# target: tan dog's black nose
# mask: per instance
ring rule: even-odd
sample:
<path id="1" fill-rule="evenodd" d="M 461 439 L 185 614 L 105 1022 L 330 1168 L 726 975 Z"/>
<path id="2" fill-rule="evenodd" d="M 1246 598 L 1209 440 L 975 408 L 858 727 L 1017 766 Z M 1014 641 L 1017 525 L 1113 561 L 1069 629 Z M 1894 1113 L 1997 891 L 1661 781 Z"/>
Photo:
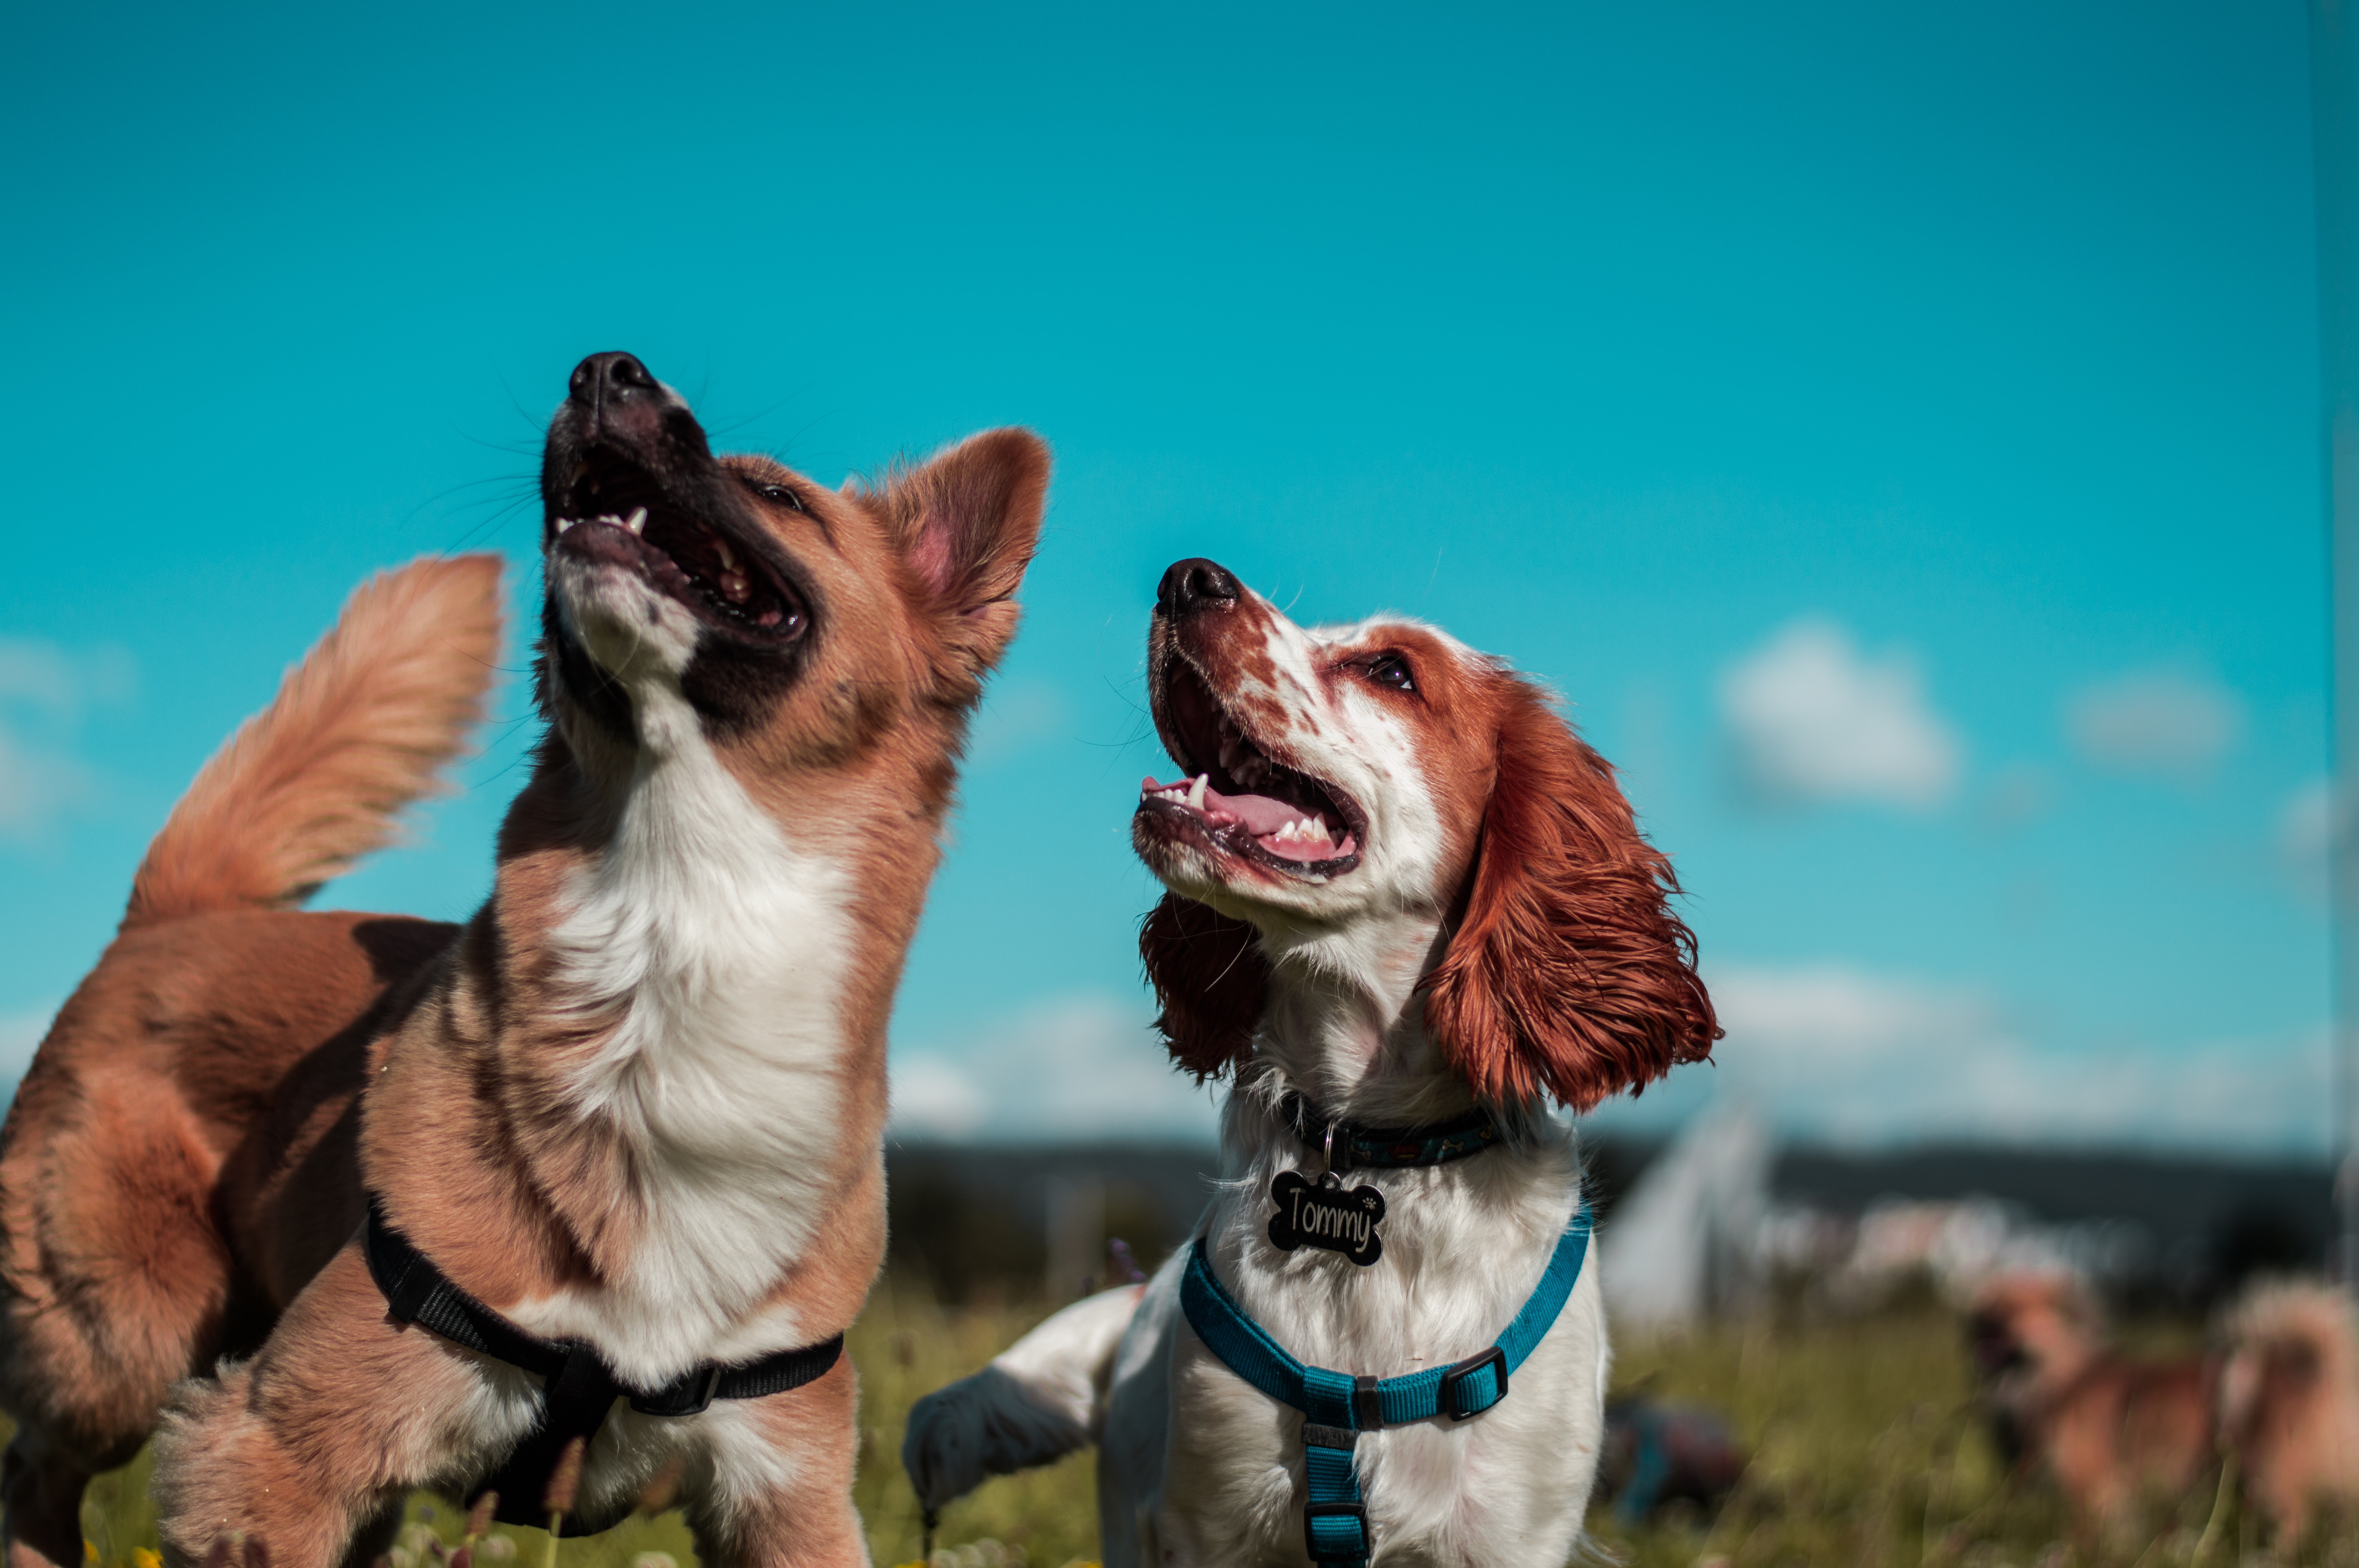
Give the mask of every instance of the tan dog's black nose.
<path id="1" fill-rule="evenodd" d="M 633 354 L 616 351 L 593 354 L 580 362 L 569 379 L 569 396 L 551 429 L 568 425 L 585 447 L 611 446 L 632 453 L 642 463 L 660 463 L 663 449 L 679 446 L 701 456 L 708 451 L 702 433 L 684 403 Z"/>
<path id="2" fill-rule="evenodd" d="M 570 382 L 571 399 L 593 409 L 636 395 L 652 394 L 658 384 L 635 355 L 618 351 L 593 354 L 584 359 L 572 373 Z"/>
<path id="3" fill-rule="evenodd" d="M 1234 576 L 1216 563 L 1205 558 L 1191 558 L 1174 563 L 1164 575 L 1158 589 L 1158 608 L 1167 618 L 1180 619 L 1207 609 L 1232 605 L 1243 591 Z"/>

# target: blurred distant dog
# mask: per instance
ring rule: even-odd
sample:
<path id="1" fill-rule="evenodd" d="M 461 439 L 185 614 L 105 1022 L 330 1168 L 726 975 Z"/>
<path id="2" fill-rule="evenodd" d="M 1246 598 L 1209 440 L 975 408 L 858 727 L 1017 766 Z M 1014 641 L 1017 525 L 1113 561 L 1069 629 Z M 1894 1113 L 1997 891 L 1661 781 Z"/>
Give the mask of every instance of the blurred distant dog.
<path id="1" fill-rule="evenodd" d="M 419 564 L 364 587 L 268 708 L 207 764 L 147 851 L 117 938 L 59 1014 L 10 1110 L 0 1164 L 0 1400 L 18 1422 L 5 1470 L 8 1568 L 80 1563 L 83 1483 L 136 1453 L 181 1379 L 156 1452 L 166 1553 L 181 1564 L 245 1541 L 247 1562 L 314 1568 L 377 1550 L 412 1487 L 499 1491 L 502 1517 L 603 1528 L 670 1471 L 708 1563 L 865 1563 L 853 1501 L 855 1388 L 841 1343 L 885 1249 L 886 1021 L 939 849 L 968 716 L 1017 622 L 1014 599 L 1040 525 L 1049 454 L 1022 430 L 983 433 L 871 489 L 828 490 L 762 457 L 716 457 L 686 404 L 628 353 L 585 359 L 549 430 L 542 479 L 545 594 L 538 683 L 547 735 L 501 830 L 493 893 L 464 926 L 291 907 L 385 838 L 391 815 L 427 788 L 475 716 L 497 652 L 498 564 L 485 556 Z"/>
<path id="2" fill-rule="evenodd" d="M 2220 1386 L 2220 1428 L 2240 1461 L 2247 1497 L 2275 1521 L 2282 1543 L 2301 1538 L 2320 1507 L 2347 1516 L 2359 1506 L 2359 1330 L 2348 1295 L 2330 1285 L 2270 1281 L 2256 1286 L 2231 1313 L 2224 1325 L 2225 1361 Z"/>
<path id="3" fill-rule="evenodd" d="M 922 1504 L 936 1508 L 982 1479 L 1098 1440 L 1102 1538 L 1108 1568 L 1259 1563 L 1562 1564 L 1575 1549 L 1603 1442 L 1608 1350 L 1596 1270 L 1578 1268 L 1587 1230 L 1571 1131 L 1545 1110 L 1551 1098 L 1580 1108 L 1706 1054 L 1718 1033 L 1663 856 L 1645 841 L 1612 773 L 1532 683 L 1430 627 L 1386 616 L 1347 626 L 1301 628 L 1212 561 L 1180 561 L 1164 576 L 1149 635 L 1149 688 L 1158 730 L 1186 778 L 1142 786 L 1133 844 L 1169 892 L 1145 924 L 1141 946 L 1172 1056 L 1198 1076 L 1235 1075 L 1223 1121 L 1224 1183 L 1197 1236 L 1150 1282 L 1094 1296 L 1050 1318 L 983 1372 L 928 1397 L 911 1414 L 903 1457 Z M 1321 1193 L 1357 1228 L 1305 1242 Z M 1514 1326 L 1548 1300 L 1528 1339 Z"/>
<path id="4" fill-rule="evenodd" d="M 2055 1479 L 2083 1530 L 2121 1538 L 2135 1527 L 2141 1504 L 2156 1497 L 2176 1498 L 2199 1480 L 2214 1459 L 2216 1364 L 2205 1358 L 2139 1359 L 2124 1356 L 2109 1346 L 2097 1301 L 2080 1280 L 2056 1273 L 2013 1273 L 1986 1281 L 1973 1300 L 1967 1330 L 1984 1408 L 2002 1454 L 2018 1469 L 2042 1468 Z"/>
<path id="5" fill-rule="evenodd" d="M 1630 1393 L 1608 1401 L 1605 1451 L 1599 1476 L 1599 1489 L 1613 1498 L 1615 1518 L 1626 1527 L 1637 1525 L 1680 1504 L 1709 1514 L 1717 1510 L 1742 1479 L 1748 1459 L 1724 1415 L 1697 1405 L 1668 1402 L 1641 1393 Z"/>

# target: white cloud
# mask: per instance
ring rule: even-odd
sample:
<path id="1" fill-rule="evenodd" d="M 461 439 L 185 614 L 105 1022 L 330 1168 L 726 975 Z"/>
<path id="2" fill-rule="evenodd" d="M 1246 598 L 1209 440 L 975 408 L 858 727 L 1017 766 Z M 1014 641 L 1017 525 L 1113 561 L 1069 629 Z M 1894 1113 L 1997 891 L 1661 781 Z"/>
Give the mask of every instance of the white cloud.
<path id="1" fill-rule="evenodd" d="M 72 652 L 47 640 L 0 636 L 0 702 L 20 702 L 71 716 L 91 704 L 125 700 L 136 689 L 136 666 L 127 650 L 114 646 L 102 646 Z"/>
<path id="2" fill-rule="evenodd" d="M 992 766 L 1035 746 L 1067 733 L 1071 727 L 1071 709 L 1062 689 L 1051 684 L 1035 680 L 1020 680 L 991 686 L 977 714 L 970 738 L 969 764 L 976 769 Z"/>
<path id="3" fill-rule="evenodd" d="M 1995 1026 L 1988 1004 L 1975 993 L 1880 977 L 1841 964 L 1789 968 L 1746 967 L 1715 970 L 1709 979 L 1711 992 L 1723 1025 L 1736 1047 L 1776 1059 L 1780 1073 L 1829 1074 L 1883 1060 L 1898 1049 L 1973 1042 L 1988 1035 Z"/>
<path id="4" fill-rule="evenodd" d="M 1832 963 L 1796 967 L 1724 966 L 1707 977 L 1728 1037 L 1715 1050 L 1717 1067 L 1708 1076 L 1689 1069 L 1669 1095 L 1652 1095 L 1607 1118 L 1637 1127 L 1681 1119 L 1713 1091 L 1753 1103 L 1787 1136 L 1868 1146 L 1940 1137 L 1982 1141 L 2149 1144 L 2322 1152 L 2330 1139 L 2328 1035 L 2322 1028 L 2288 1037 L 2218 1041 L 2184 1048 L 2060 1048 L 2030 1041 L 1993 999 L 1977 990 Z"/>
<path id="5" fill-rule="evenodd" d="M 1951 726 L 1930 707 L 1919 673 L 1908 656 L 1896 651 L 1875 658 L 1862 651 L 1846 629 L 1822 618 L 1792 622 L 1725 673 L 1720 685 L 1720 704 L 1744 781 L 1765 800 L 1788 803 L 1863 800 L 1916 809 L 1935 806 L 1950 795 L 1960 772 L 1962 747 Z"/>
<path id="6" fill-rule="evenodd" d="M 60 813 L 86 793 L 90 777 L 87 768 L 71 755 L 21 741 L 0 721 L 0 838 L 27 838 L 38 836 Z"/>
<path id="7" fill-rule="evenodd" d="M 11 1013 L 0 1013 L 0 1084 L 13 1083 L 25 1073 L 41 1039 L 47 1033 L 58 1009 L 52 1004 Z"/>
<path id="8" fill-rule="evenodd" d="M 0 637 L 0 838 L 36 838 L 62 814 L 88 794 L 93 779 L 90 770 L 74 754 L 74 730 L 90 706 L 126 700 L 136 688 L 136 667 L 126 651 L 110 646 L 73 651 L 46 640 Z"/>
<path id="9" fill-rule="evenodd" d="M 2335 832 L 2333 795 L 2329 780 L 2314 780 L 2292 792 L 2280 806 L 2276 822 L 2275 845 L 2280 867 L 2304 896 L 2321 899 L 2328 895 L 2330 858 Z"/>
<path id="10" fill-rule="evenodd" d="M 2131 671 L 2080 688 L 2066 701 L 2066 729 L 2075 747 L 2089 762 L 2114 771 L 2169 775 L 2197 774 L 2220 759 L 2236 742 L 2244 724 L 2244 706 L 2235 693 L 2212 677 L 2168 670 Z"/>
<path id="11" fill-rule="evenodd" d="M 1149 1024 L 1151 1016 L 1142 1002 L 1084 992 L 1044 1000 L 951 1043 L 895 1050 L 891 1064 L 894 1131 L 897 1136 L 951 1140 L 1074 1141 L 1152 1138 L 1211 1141 L 1216 1135 L 1217 1093 L 1174 1069 Z"/>

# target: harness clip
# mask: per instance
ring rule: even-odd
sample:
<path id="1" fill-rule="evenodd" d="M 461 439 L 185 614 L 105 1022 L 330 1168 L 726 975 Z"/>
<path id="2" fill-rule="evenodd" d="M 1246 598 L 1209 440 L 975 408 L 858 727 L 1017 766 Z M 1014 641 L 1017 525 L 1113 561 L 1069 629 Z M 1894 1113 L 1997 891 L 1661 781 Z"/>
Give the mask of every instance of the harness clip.
<path id="1" fill-rule="evenodd" d="M 636 1413 L 663 1417 L 682 1417 L 701 1413 L 709 1408 L 716 1394 L 724 1369 L 719 1363 L 707 1366 L 694 1382 L 677 1383 L 645 1396 L 634 1393 L 629 1401 Z"/>
<path id="2" fill-rule="evenodd" d="M 1508 1371 L 1505 1350 L 1495 1344 L 1487 1350 L 1451 1366 L 1442 1376 L 1438 1400 L 1442 1411 L 1454 1421 L 1462 1421 L 1491 1408 L 1505 1398 L 1508 1390 Z M 1487 1369 L 1492 1373 L 1493 1384 L 1486 1398 L 1482 1388 L 1470 1386 L 1476 1376 Z"/>
<path id="3" fill-rule="evenodd" d="M 1309 1502 L 1305 1504 L 1305 1540 L 1308 1555 L 1315 1561 L 1364 1560 L 1372 1551 L 1365 1505 L 1355 1502 Z M 1349 1533 L 1336 1527 L 1349 1525 Z M 1330 1527 L 1322 1533 L 1321 1525 Z"/>

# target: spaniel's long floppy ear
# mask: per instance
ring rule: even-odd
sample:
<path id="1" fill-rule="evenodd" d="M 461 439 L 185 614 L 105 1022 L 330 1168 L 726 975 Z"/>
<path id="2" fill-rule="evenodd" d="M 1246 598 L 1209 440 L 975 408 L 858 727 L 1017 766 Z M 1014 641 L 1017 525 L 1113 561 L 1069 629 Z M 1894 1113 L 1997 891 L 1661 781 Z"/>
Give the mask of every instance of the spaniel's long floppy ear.
<path id="1" fill-rule="evenodd" d="M 1680 1063 L 1706 1059 L 1721 1031 L 1694 964 L 1694 938 L 1667 903 L 1680 890 L 1669 860 L 1643 839 L 1609 765 L 1574 734 L 1541 689 L 1505 672 L 1494 784 L 1461 920 L 1442 961 L 1428 979 L 1428 1021 L 1443 1049 L 1478 1094 L 1495 1102 L 1532 1101 L 1546 1094 L 1582 1112 L 1619 1088 L 1642 1087 Z"/>
<path id="2" fill-rule="evenodd" d="M 1193 901 L 1168 892 L 1142 923 L 1139 946 L 1147 974 L 1161 1011 L 1155 1022 L 1177 1065 L 1202 1079 L 1221 1076 L 1249 1059 L 1254 1031 L 1266 1006 L 1268 972 L 1253 927 Z"/>
<path id="3" fill-rule="evenodd" d="M 1019 614 L 1013 597 L 1038 546 L 1051 460 L 1047 445 L 1027 429 L 1006 427 L 982 432 L 940 452 L 923 464 L 891 476 L 871 500 L 881 504 L 906 560 L 937 615 L 947 644 L 970 675 L 978 676 L 995 664 L 1015 633 Z"/>

